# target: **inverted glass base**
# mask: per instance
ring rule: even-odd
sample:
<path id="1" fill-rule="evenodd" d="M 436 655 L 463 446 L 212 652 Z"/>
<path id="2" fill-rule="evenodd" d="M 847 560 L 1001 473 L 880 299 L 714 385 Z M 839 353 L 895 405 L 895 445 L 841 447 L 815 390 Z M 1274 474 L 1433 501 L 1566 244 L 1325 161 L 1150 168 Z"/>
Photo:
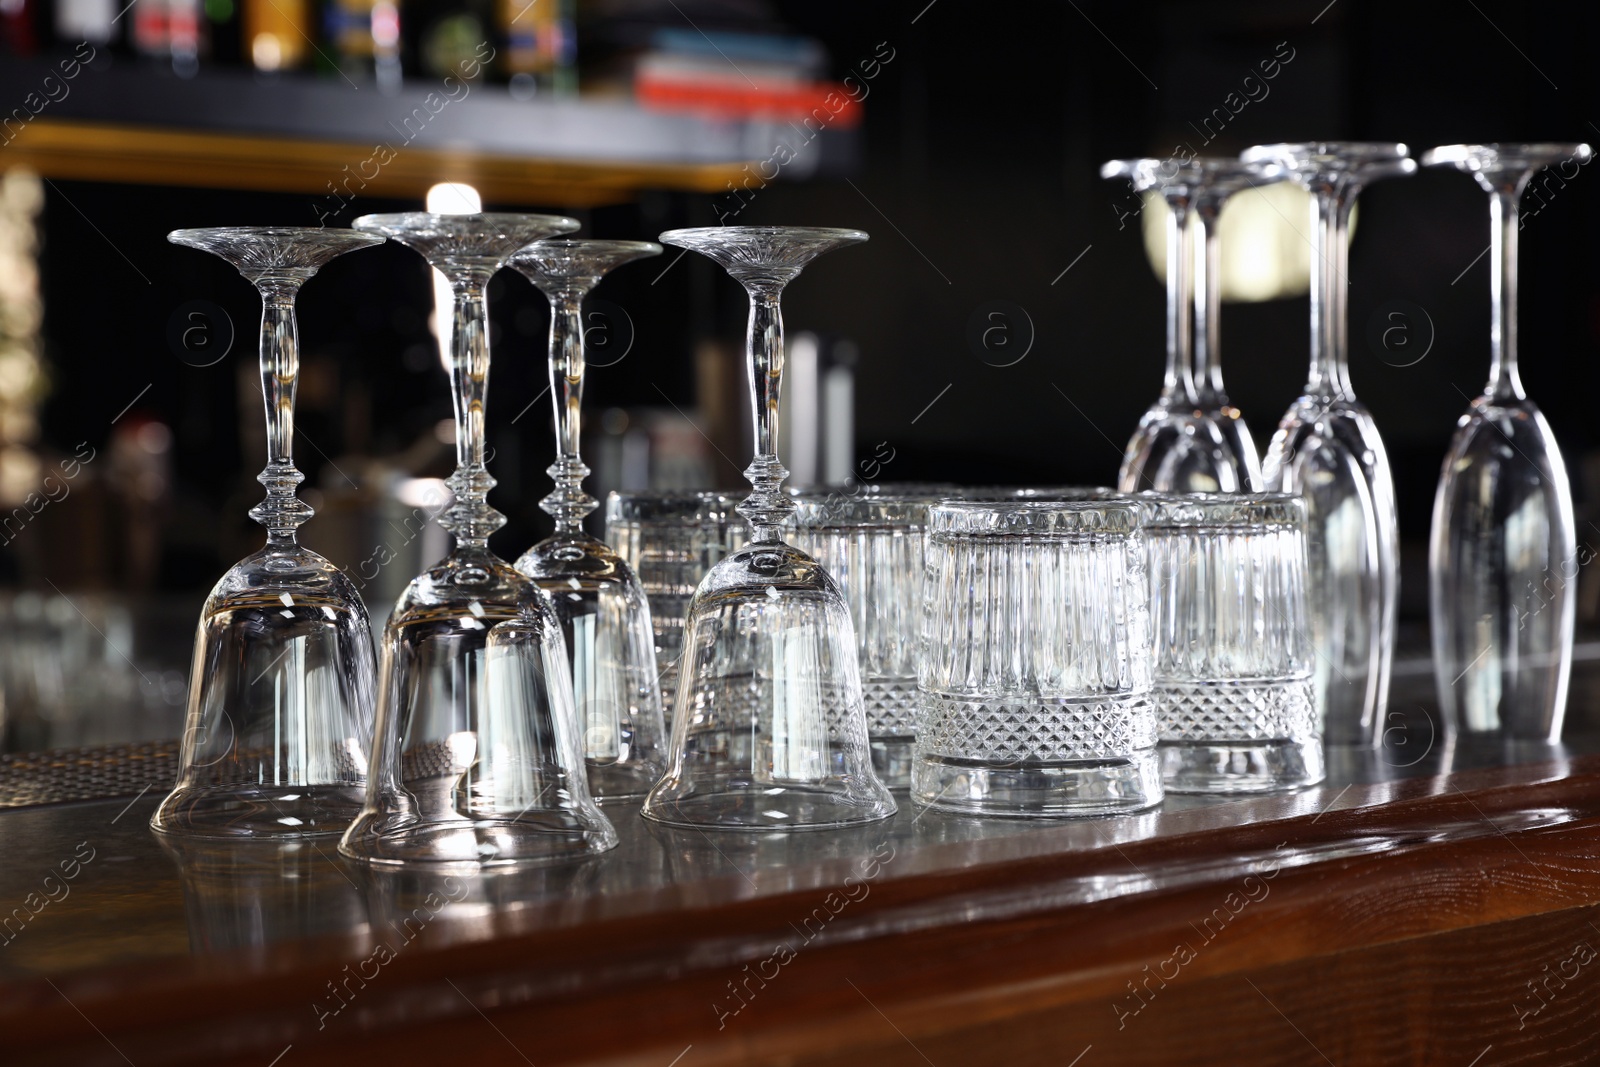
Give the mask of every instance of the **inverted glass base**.
<path id="1" fill-rule="evenodd" d="M 378 866 L 439 865 L 487 867 L 572 861 L 603 853 L 618 844 L 617 832 L 606 819 L 580 818 L 568 811 L 544 810 L 511 815 L 434 820 L 385 826 L 383 819 L 372 815 L 355 822 L 338 847 L 341 854 L 351 859 Z"/>
<path id="2" fill-rule="evenodd" d="M 863 693 L 870 747 L 874 770 L 889 789 L 909 789 L 913 754 L 912 750 L 918 700 L 916 678 L 866 677 L 863 681 Z"/>
<path id="3" fill-rule="evenodd" d="M 1167 792 L 1191 794 L 1247 794 L 1289 791 L 1317 784 L 1325 779 L 1324 753 L 1320 738 L 1307 741 L 1275 740 L 1162 742 L 1160 746 L 1162 778 Z"/>
<path id="4" fill-rule="evenodd" d="M 884 795 L 885 802 L 860 798 L 860 785 L 784 784 L 769 781 L 752 783 L 728 782 L 682 789 L 657 789 L 642 808 L 643 817 L 668 826 L 702 829 L 778 831 L 782 832 L 831 829 L 877 821 L 895 814 L 895 804 Z"/>
<path id="5" fill-rule="evenodd" d="M 869 736 L 870 752 L 874 769 L 881 781 L 891 790 L 910 788 L 914 758 L 914 737 L 908 734 L 899 736 Z"/>
<path id="6" fill-rule="evenodd" d="M 1157 805 L 1164 797 L 1156 749 L 1138 750 L 1125 757 L 999 763 L 923 754 L 914 761 L 911 790 L 917 804 L 959 814 L 1022 817 L 1061 817 L 1105 815 L 1138 811 Z"/>
<path id="7" fill-rule="evenodd" d="M 657 763 L 625 762 L 602 763 L 591 760 L 585 762 L 591 797 L 597 802 L 606 803 L 621 801 L 635 802 L 642 799 L 661 777 L 661 770 Z"/>
<path id="8" fill-rule="evenodd" d="M 365 785 L 270 786 L 251 783 L 179 787 L 166 797 L 150 821 L 152 830 L 176 836 L 219 839 L 264 838 L 282 839 L 340 835 L 362 810 Z"/>

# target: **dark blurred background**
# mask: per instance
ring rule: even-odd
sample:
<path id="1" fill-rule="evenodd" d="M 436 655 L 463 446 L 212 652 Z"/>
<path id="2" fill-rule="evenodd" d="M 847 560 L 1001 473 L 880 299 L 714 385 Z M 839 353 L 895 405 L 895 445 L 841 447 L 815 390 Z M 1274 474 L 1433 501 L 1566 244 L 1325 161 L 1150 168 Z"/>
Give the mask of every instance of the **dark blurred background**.
<path id="1" fill-rule="evenodd" d="M 582 127 L 587 103 L 644 108 L 685 126 L 683 151 L 697 163 L 737 126 L 752 150 L 722 160 L 761 159 L 763 139 L 805 134 L 794 117 L 752 124 L 738 108 L 646 77 L 693 68 L 724 89 L 741 68 L 793 65 L 814 83 L 856 86 L 862 106 L 819 136 L 817 154 L 744 197 L 636 175 L 620 194 L 533 184 L 520 196 L 484 191 L 485 208 L 572 213 L 594 237 L 651 238 L 666 228 L 730 221 L 861 227 L 873 240 L 815 263 L 784 298 L 790 334 L 814 333 L 814 358 L 785 398 L 800 407 L 810 454 L 784 457 L 805 481 L 867 472 L 881 479 L 1033 484 L 1111 483 L 1129 433 L 1160 388 L 1164 295 L 1124 187 L 1097 177 L 1103 160 L 1193 148 L 1224 155 L 1261 142 L 1318 139 L 1405 141 L 1415 153 L 1450 142 L 1592 140 L 1600 136 L 1600 11 L 1591 5 L 1274 2 L 1017 5 L 663 1 L 545 4 L 554 52 L 517 62 L 515 14 L 469 2 L 338 3 L 338 12 L 395 12 L 399 37 L 346 48 L 333 19 L 302 10 L 309 47 L 263 41 L 251 0 L 204 0 L 192 33 L 170 7 L 165 48 L 139 0 L 71 83 L 71 95 L 4 129 L 0 167 L 31 167 L 45 177 L 7 186 L 16 219 L 37 189 L 38 331 L 0 357 L 6 508 L 65 459 L 94 453 L 70 488 L 0 547 L 0 576 L 29 613 L 68 593 L 79 615 L 112 625 L 82 606 L 132 596 L 122 660 L 181 673 L 194 611 L 222 570 L 260 543 L 245 512 L 260 496 L 262 414 L 254 357 L 259 298 L 224 262 L 165 242 L 171 228 L 231 224 L 346 224 L 360 213 L 420 209 L 421 194 L 337 198 L 264 172 L 258 190 L 234 173 L 220 189 L 191 174 L 157 181 L 109 148 L 95 171 L 44 136 L 46 122 L 109 121 L 240 135 L 283 128 L 312 140 L 344 104 L 382 111 L 382 98 L 459 69 L 459 42 L 486 31 L 502 57 L 426 142 L 431 152 L 517 156 L 516 132 L 478 105 L 545 107 Z M 1434 485 L 1455 421 L 1486 380 L 1489 352 L 1488 199 L 1467 175 L 1431 170 L 1365 192 L 1349 272 L 1351 375 L 1385 438 L 1399 491 L 1405 620 L 1426 617 L 1426 544 Z M 374 528 L 403 515 L 452 465 L 449 393 L 432 331 L 433 288 L 421 258 L 394 244 L 336 260 L 305 288 L 299 306 L 304 365 L 296 458 L 318 513 L 303 538 L 349 568 L 371 551 Z M 652 485 L 737 484 L 749 453 L 741 360 L 744 293 L 707 259 L 669 254 L 621 269 L 594 294 L 609 304 L 586 391 L 586 451 L 596 491 Z M 1600 335 L 1600 195 L 1587 168 L 1525 219 L 1521 237 L 1521 349 L 1524 382 L 1560 439 L 1578 501 L 1580 539 L 1600 547 L 1595 421 Z M 490 288 L 494 369 L 488 420 L 496 503 L 510 519 L 493 544 L 512 559 L 549 528 L 538 506 L 553 450 L 544 350 L 548 318 L 540 295 L 507 271 Z M 1305 377 L 1308 303 L 1302 295 L 1225 305 L 1222 354 L 1230 391 L 1263 446 Z M 33 36 L 10 14 L 0 102 L 20 101 L 72 49 L 90 0 L 25 1 Z M 1024 311 L 1033 335 L 1026 356 L 1006 367 L 968 341 L 973 317 L 996 300 Z M 1368 327 L 1403 301 L 1421 360 L 1374 349 Z M 1204 120 L 1275 56 L 1278 73 L 1206 143 Z M 0 289 L 27 300 L 26 266 L 9 266 Z M 380 619 L 398 587 L 377 583 L 366 595 Z M 321 95 L 278 108 L 295 86 L 314 83 Z M 33 344 L 37 375 L 12 357 Z M 625 131 L 613 154 L 629 166 Z M 214 357 L 231 325 L 232 352 Z"/>

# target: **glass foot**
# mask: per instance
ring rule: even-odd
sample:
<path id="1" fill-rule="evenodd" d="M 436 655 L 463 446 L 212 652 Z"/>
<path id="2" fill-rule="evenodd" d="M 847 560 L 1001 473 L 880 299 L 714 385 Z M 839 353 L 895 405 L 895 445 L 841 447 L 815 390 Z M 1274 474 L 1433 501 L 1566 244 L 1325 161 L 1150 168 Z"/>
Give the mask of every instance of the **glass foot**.
<path id="1" fill-rule="evenodd" d="M 645 817 L 667 826 L 701 829 L 791 831 L 832 829 L 877 821 L 895 813 L 894 804 L 859 798 L 860 787 L 809 783 L 783 785 L 768 781 L 708 780 L 702 775 L 692 792 L 655 791 L 644 811 Z"/>
<path id="2" fill-rule="evenodd" d="M 1161 743 L 1160 748 L 1162 777 L 1167 791 L 1173 793 L 1242 794 L 1289 791 L 1317 784 L 1325 779 L 1324 753 L 1320 740 L 1302 741 L 1280 740 L 1229 741 Z"/>
<path id="3" fill-rule="evenodd" d="M 914 760 L 914 737 L 908 734 L 901 736 L 869 736 L 869 744 L 874 771 L 889 789 L 908 789 L 911 784 L 912 768 Z"/>
<path id="4" fill-rule="evenodd" d="M 1095 816 L 1140 811 L 1162 802 L 1163 790 L 1156 749 L 1135 751 L 1126 757 L 1048 761 L 1018 761 L 1006 764 L 925 754 L 916 759 L 912 774 L 912 796 L 916 803 L 942 811 L 972 815 L 1023 817 Z"/>
<path id="5" fill-rule="evenodd" d="M 395 826 L 378 816 L 353 825 L 338 849 L 345 857 L 376 866 L 434 865 L 479 868 L 565 862 L 603 853 L 618 844 L 617 832 L 603 817 L 597 821 L 554 810 L 527 811 L 517 816 L 422 820 L 409 819 Z"/>
<path id="6" fill-rule="evenodd" d="M 182 786 L 172 792 L 160 806 L 151 825 L 157 832 L 190 837 L 223 839 L 329 836 L 341 834 L 362 810 L 365 785 L 269 786 L 250 782 Z"/>

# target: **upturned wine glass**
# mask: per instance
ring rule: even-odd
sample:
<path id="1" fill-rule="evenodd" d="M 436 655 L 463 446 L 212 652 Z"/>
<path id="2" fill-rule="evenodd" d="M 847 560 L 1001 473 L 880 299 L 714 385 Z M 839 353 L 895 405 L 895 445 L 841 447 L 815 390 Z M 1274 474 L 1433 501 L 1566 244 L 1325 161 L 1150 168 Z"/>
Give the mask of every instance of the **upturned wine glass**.
<path id="1" fill-rule="evenodd" d="M 1257 448 L 1239 409 L 1230 404 L 1223 381 L 1220 359 L 1221 285 L 1220 215 L 1227 202 L 1237 192 L 1282 180 L 1282 171 L 1269 164 L 1251 164 L 1228 158 L 1201 158 L 1194 161 L 1201 174 L 1193 198 L 1194 221 L 1199 237 L 1195 260 L 1194 337 L 1194 379 L 1201 417 L 1217 427 L 1224 441 L 1239 492 L 1260 493 L 1264 484 Z"/>
<path id="2" fill-rule="evenodd" d="M 540 506 L 555 519 L 555 533 L 525 551 L 515 566 L 549 594 L 562 627 L 570 662 L 591 792 L 599 799 L 642 798 L 664 771 L 664 730 L 649 602 L 635 572 L 614 549 L 583 530 L 582 522 L 598 505 L 581 484 L 590 471 L 581 458 L 581 408 L 586 359 L 582 300 L 606 273 L 628 262 L 661 253 L 661 245 L 650 242 L 558 238 L 537 242 L 512 255 L 511 264 L 547 296 L 552 312 L 549 340 L 550 389 L 555 415 L 557 458 L 548 471 L 556 485 Z"/>
<path id="3" fill-rule="evenodd" d="M 776 455 L 780 390 L 784 355 L 781 292 L 816 255 L 868 239 L 861 231 L 803 227 L 718 227 L 668 231 L 661 243 L 700 251 L 720 264 L 749 294 L 747 345 L 756 455 L 745 473 L 754 491 L 737 509 L 750 525 L 749 543 L 720 560 L 702 581 L 690 605 L 667 774 L 646 799 L 642 814 L 661 823 L 707 828 L 793 830 L 837 827 L 884 818 L 896 812 L 895 802 L 872 768 L 854 632 L 840 587 L 814 559 L 781 541 L 781 530 L 796 505 L 780 488 L 788 473 Z"/>
<path id="4" fill-rule="evenodd" d="M 196 638 L 178 782 L 151 819 L 151 828 L 164 833 L 206 837 L 285 837 L 340 833 L 359 810 L 372 731 L 373 649 L 367 610 L 352 583 L 329 561 L 297 543 L 296 529 L 314 514 L 295 494 L 304 477 L 293 462 L 294 406 L 300 359 L 294 301 L 301 285 L 333 258 L 382 240 L 339 229 L 227 227 L 173 231 L 169 241 L 213 253 L 234 265 L 257 289 L 263 300 L 259 358 L 267 427 L 267 466 L 257 478 L 268 494 L 249 514 L 268 531 L 265 546 L 230 569 L 214 587 L 203 608 Z"/>
<path id="5" fill-rule="evenodd" d="M 1195 377 L 1192 305 L 1194 293 L 1194 245 L 1189 222 L 1197 196 L 1206 183 L 1205 169 L 1195 161 L 1149 158 L 1108 161 L 1101 169 L 1102 178 L 1125 178 L 1136 192 L 1156 191 L 1168 205 L 1166 263 L 1167 313 L 1167 362 L 1161 395 L 1143 416 L 1124 453 L 1118 477 L 1119 491 L 1232 492 L 1250 488 L 1251 468 L 1238 452 L 1240 437 L 1231 427 L 1225 430 L 1223 423 L 1236 421 L 1207 404 Z M 1254 460 L 1253 444 L 1248 457 Z"/>
<path id="6" fill-rule="evenodd" d="M 1326 142 L 1255 146 L 1242 154 L 1245 161 L 1275 165 L 1311 193 L 1310 367 L 1303 393 L 1284 414 L 1263 461 L 1263 474 L 1269 490 L 1299 493 L 1307 500 L 1308 575 L 1318 701 L 1324 717 L 1324 739 L 1327 744 L 1371 748 L 1380 744 L 1388 696 L 1398 596 L 1398 535 L 1395 490 L 1383 442 L 1368 409 L 1355 397 L 1348 371 L 1347 287 L 1350 216 L 1362 187 L 1374 181 L 1416 171 L 1405 144 Z"/>
<path id="7" fill-rule="evenodd" d="M 1517 332 L 1519 200 L 1529 180 L 1546 166 L 1569 162 L 1575 169 L 1593 156 L 1587 144 L 1493 144 L 1437 147 L 1421 157 L 1424 165 L 1449 165 L 1472 174 L 1490 197 L 1491 362 L 1488 384 L 1459 421 L 1436 491 L 1430 547 L 1430 604 L 1437 692 L 1445 719 L 1470 734 L 1498 736 L 1506 740 L 1554 743 L 1560 740 L 1571 664 L 1576 602 L 1575 528 L 1570 485 L 1558 445 L 1538 407 L 1525 396 L 1518 369 Z"/>
<path id="8" fill-rule="evenodd" d="M 374 864 L 428 863 L 490 865 L 583 857 L 615 846 L 617 833 L 589 797 L 571 680 L 559 621 L 542 591 L 488 548 L 488 537 L 506 521 L 485 499 L 495 482 L 485 467 L 484 416 L 490 361 L 486 286 L 516 248 L 578 228 L 572 219 L 541 215 L 408 213 L 359 217 L 355 228 L 388 236 L 420 253 L 449 279 L 454 297 L 449 367 L 456 424 L 457 469 L 447 481 L 455 499 L 439 520 L 456 537 L 452 552 L 409 584 L 391 614 L 383 639 L 373 759 L 365 807 L 341 840 L 341 853 Z"/>

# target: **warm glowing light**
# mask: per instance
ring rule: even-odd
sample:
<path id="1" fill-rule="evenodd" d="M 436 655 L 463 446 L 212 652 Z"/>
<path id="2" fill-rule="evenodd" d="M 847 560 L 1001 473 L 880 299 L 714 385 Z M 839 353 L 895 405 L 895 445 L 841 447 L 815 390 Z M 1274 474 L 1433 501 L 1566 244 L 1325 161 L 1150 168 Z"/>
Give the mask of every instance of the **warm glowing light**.
<path id="1" fill-rule="evenodd" d="M 1303 295 L 1309 291 L 1310 259 L 1309 193 L 1291 182 L 1280 182 L 1242 191 L 1229 198 L 1218 223 L 1221 265 L 1221 297 L 1228 302 L 1257 302 Z M 1158 278 L 1165 283 L 1166 229 L 1169 208 L 1157 193 L 1146 193 L 1142 222 L 1146 251 Z"/>
<path id="2" fill-rule="evenodd" d="M 283 45 L 275 34 L 263 32 L 255 34 L 251 43 L 251 55 L 254 66 L 261 71 L 277 71 L 283 62 Z"/>

